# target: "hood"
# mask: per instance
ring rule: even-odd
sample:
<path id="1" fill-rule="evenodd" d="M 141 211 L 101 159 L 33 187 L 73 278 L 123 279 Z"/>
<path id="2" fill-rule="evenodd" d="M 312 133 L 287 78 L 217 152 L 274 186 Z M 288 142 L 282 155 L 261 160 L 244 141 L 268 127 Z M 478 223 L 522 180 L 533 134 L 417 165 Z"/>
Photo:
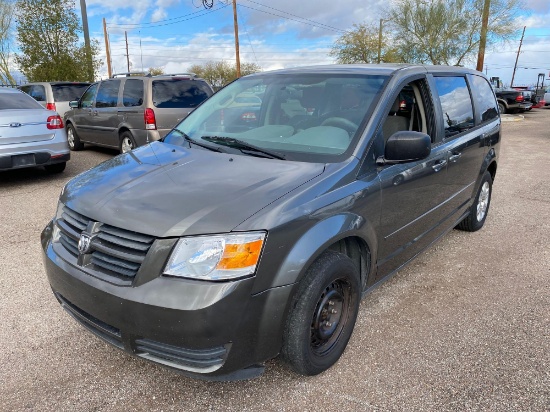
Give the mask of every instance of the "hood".
<path id="1" fill-rule="evenodd" d="M 156 142 L 123 155 L 115 157 L 76 177 L 67 184 L 60 200 L 74 210 L 94 220 L 141 233 L 162 237 L 229 232 L 258 211 L 323 172 L 324 164 L 296 162 L 220 153 L 199 149 L 188 149 Z"/>

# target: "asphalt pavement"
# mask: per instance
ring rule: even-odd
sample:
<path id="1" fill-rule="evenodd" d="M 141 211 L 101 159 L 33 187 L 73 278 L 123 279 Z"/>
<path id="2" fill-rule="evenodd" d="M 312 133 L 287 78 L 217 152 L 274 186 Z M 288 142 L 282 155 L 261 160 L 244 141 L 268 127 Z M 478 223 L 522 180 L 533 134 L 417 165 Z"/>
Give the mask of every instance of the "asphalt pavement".
<path id="1" fill-rule="evenodd" d="M 340 361 L 330 370 L 316 377 L 302 377 L 292 372 L 276 359 L 267 363 L 264 375 L 252 381 L 213 383 L 194 380 L 129 355 L 92 336 L 64 312 L 52 294 L 43 269 L 39 239 L 41 230 L 54 214 L 59 193 L 67 180 L 117 153 L 97 148 L 75 153 L 62 175 L 50 175 L 39 169 L 0 172 L 0 411 L 317 411 L 550 411 L 550 108 L 527 112 L 523 121 L 503 123 L 503 140 L 490 211 L 484 229 L 475 233 L 454 231 L 363 300 L 358 321 L 347 349 Z"/>

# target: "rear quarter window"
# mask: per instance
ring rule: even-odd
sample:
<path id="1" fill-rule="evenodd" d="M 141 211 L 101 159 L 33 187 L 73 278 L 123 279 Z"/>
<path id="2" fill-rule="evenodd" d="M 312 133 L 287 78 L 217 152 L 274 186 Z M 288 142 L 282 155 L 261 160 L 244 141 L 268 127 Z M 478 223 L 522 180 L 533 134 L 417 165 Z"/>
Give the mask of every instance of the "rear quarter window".
<path id="1" fill-rule="evenodd" d="M 491 87 L 487 80 L 480 76 L 473 75 L 471 78 L 474 92 L 474 98 L 479 111 L 482 122 L 490 121 L 496 118 L 498 118 L 499 114 L 497 103 Z M 530 92 L 525 92 L 523 93 L 530 98 Z"/>
<path id="2" fill-rule="evenodd" d="M 445 132 L 445 138 L 448 138 L 468 130 L 474 126 L 474 117 L 472 101 L 465 77 L 445 76 L 447 77 L 436 77 L 434 78 L 442 109 L 443 117 L 443 121 Z"/>
<path id="3" fill-rule="evenodd" d="M 156 80 L 152 82 L 152 94 L 154 106 L 158 108 L 195 108 L 213 94 L 206 83 L 199 81 L 183 79 L 167 79 L 165 80 Z"/>
<path id="4" fill-rule="evenodd" d="M 143 80 L 135 79 L 129 79 L 125 81 L 123 93 L 123 105 L 126 107 L 131 107 L 142 106 L 143 102 L 144 87 Z"/>

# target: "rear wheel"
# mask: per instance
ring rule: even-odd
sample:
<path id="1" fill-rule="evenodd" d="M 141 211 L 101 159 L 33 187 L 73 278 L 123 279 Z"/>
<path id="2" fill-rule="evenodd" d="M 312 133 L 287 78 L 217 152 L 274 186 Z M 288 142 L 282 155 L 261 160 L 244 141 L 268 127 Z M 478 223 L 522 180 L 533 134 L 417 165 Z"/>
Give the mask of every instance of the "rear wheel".
<path id="1" fill-rule="evenodd" d="M 133 136 L 129 131 L 124 131 L 120 136 L 120 144 L 119 148 L 121 153 L 125 153 L 128 152 L 137 147 L 137 145 Z"/>
<path id="2" fill-rule="evenodd" d="M 499 110 L 500 114 L 505 114 L 506 112 L 506 108 L 503 104 L 499 102 L 498 105 Z"/>
<path id="3" fill-rule="evenodd" d="M 70 150 L 74 151 L 78 151 L 84 149 L 84 145 L 80 140 L 73 125 L 72 124 L 68 124 L 66 129 L 67 135 L 67 139 Z"/>
<path id="4" fill-rule="evenodd" d="M 489 209 L 492 191 L 492 178 L 489 172 L 486 171 L 482 179 L 481 184 L 474 202 L 470 208 L 469 215 L 461 222 L 457 225 L 457 229 L 473 232 L 482 228 L 486 219 Z"/>
<path id="5" fill-rule="evenodd" d="M 331 367 L 340 358 L 347 344 L 352 333 L 359 309 L 360 293 L 359 273 L 353 262 L 345 255 L 332 251 L 326 251 L 311 266 L 300 283 L 288 317 L 283 340 L 282 355 L 295 371 L 304 375 L 316 375 Z"/>
<path id="6" fill-rule="evenodd" d="M 44 166 L 45 170 L 50 173 L 60 173 L 64 171 L 66 167 L 66 162 L 60 162 L 62 163 L 57 163 L 49 165 Z"/>

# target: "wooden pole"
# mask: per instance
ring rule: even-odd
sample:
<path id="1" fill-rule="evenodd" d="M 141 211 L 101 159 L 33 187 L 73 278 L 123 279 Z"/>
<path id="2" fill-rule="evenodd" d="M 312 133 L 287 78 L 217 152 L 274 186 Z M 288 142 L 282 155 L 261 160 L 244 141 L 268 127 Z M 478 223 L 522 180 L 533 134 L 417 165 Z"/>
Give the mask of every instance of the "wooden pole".
<path id="1" fill-rule="evenodd" d="M 235 39 L 236 61 L 236 70 L 237 78 L 241 77 L 240 62 L 239 43 L 238 32 L 238 28 L 237 9 L 236 0 L 233 0 L 233 4 L 234 24 Z"/>
<path id="2" fill-rule="evenodd" d="M 523 40 L 526 28 L 526 26 L 524 26 L 523 31 L 518 50 L 514 67 L 512 78 L 510 86 L 512 89 L 513 85 L 518 61 L 520 53 Z"/>
<path id="3" fill-rule="evenodd" d="M 89 32 L 87 15 L 86 4 L 85 0 L 80 0 L 83 30 L 85 46 L 88 81 L 94 81 L 94 75 L 92 58 L 91 51 Z"/>
<path id="4" fill-rule="evenodd" d="M 128 44 L 127 33 L 125 30 L 126 51 L 127 63 L 127 71 L 130 72 L 130 64 L 129 57 Z"/>
<path id="5" fill-rule="evenodd" d="M 105 43 L 107 64 L 108 73 L 109 79 L 112 75 L 111 63 L 110 52 L 110 47 L 107 32 L 106 20 L 103 17 L 103 26 Z"/>
<path id="6" fill-rule="evenodd" d="M 488 28 L 488 23 L 490 8 L 490 0 L 485 0 L 482 17 L 482 24 L 480 36 L 480 40 L 478 56 L 477 65 L 476 69 L 481 72 L 483 72 L 484 58 L 485 54 L 487 34 Z"/>
<path id="7" fill-rule="evenodd" d="M 380 19 L 379 31 L 378 46 L 378 54 L 377 63 L 380 64 L 381 62 L 381 55 L 382 39 L 383 21 L 383 19 Z"/>

